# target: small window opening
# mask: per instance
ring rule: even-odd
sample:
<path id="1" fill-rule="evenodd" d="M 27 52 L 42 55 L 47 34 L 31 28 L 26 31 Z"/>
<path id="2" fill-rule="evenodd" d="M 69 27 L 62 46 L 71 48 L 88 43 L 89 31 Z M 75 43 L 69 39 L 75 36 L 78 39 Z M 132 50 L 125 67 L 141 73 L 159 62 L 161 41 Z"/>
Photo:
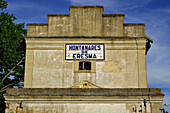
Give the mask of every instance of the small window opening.
<path id="1" fill-rule="evenodd" d="M 83 86 L 87 86 L 86 82 L 85 84 L 84 82 Z"/>
<path id="2" fill-rule="evenodd" d="M 79 62 L 79 70 L 91 70 L 91 62 Z"/>

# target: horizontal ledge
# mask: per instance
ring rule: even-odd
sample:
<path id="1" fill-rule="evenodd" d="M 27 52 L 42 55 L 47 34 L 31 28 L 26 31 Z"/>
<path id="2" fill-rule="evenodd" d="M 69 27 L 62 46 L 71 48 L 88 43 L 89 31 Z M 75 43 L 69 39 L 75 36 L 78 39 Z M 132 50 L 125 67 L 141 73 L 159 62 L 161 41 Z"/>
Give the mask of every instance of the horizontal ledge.
<path id="1" fill-rule="evenodd" d="M 138 50 L 136 49 L 141 50 L 145 50 L 146 48 L 142 46 L 141 47 L 137 46 L 139 47 L 107 47 L 106 45 L 106 50 Z M 30 50 L 64 50 L 64 47 L 37 47 L 31 46 L 33 47 L 28 47 L 25 49 Z"/>
<path id="2" fill-rule="evenodd" d="M 145 50 L 147 48 L 143 47 L 106 47 L 106 50 Z"/>
<path id="3" fill-rule="evenodd" d="M 103 38 L 103 39 L 107 38 L 120 39 L 134 39 L 143 38 L 147 38 L 144 36 L 133 37 L 125 36 L 28 36 L 24 38 Z"/>
<path id="4" fill-rule="evenodd" d="M 131 26 L 140 25 L 145 26 L 145 23 L 125 23 L 122 25 L 127 26 Z"/>
<path id="5" fill-rule="evenodd" d="M 27 25 L 48 25 L 48 23 L 27 23 Z"/>
<path id="6" fill-rule="evenodd" d="M 69 14 L 49 14 L 46 16 L 69 16 Z"/>
<path id="7" fill-rule="evenodd" d="M 25 48 L 28 50 L 64 50 L 64 47 L 63 49 L 61 48 Z M 117 48 L 112 49 L 114 48 L 108 48 L 105 50 L 137 50 L 138 49 L 129 48 L 119 48 L 121 49 Z M 145 48 L 138 48 L 139 51 L 140 50 L 145 50 Z M 76 73 L 78 73 L 77 71 Z M 87 73 L 87 72 L 86 71 L 86 73 Z"/>
<path id="8" fill-rule="evenodd" d="M 28 47 L 25 49 L 30 50 L 64 50 L 64 47 Z"/>
<path id="9" fill-rule="evenodd" d="M 158 100 L 157 98 L 157 100 L 147 99 L 127 99 L 129 100 L 121 99 L 108 99 L 110 100 L 104 99 L 90 99 L 92 100 L 86 99 L 87 100 L 83 99 L 69 99 L 71 100 L 66 99 L 62 99 L 58 100 L 54 99 L 48 99 L 50 100 L 42 99 L 42 101 L 39 97 L 39 101 L 37 98 L 36 100 L 30 99 L 25 99 L 19 98 L 17 99 L 7 99 L 6 102 L 11 101 L 23 101 L 24 103 L 29 102 L 27 103 L 32 102 L 36 103 L 43 102 L 48 102 L 49 100 L 50 104 L 52 102 L 63 103 L 68 102 L 66 103 L 72 102 L 70 103 L 76 102 L 77 104 L 77 102 L 81 103 L 85 103 L 87 102 L 91 103 L 92 101 L 92 103 L 96 102 L 97 103 L 101 102 L 104 103 L 102 102 L 107 103 L 112 102 L 119 103 L 126 102 L 124 103 L 129 102 L 127 103 L 131 102 L 129 103 L 134 102 L 143 102 L 145 100 L 147 102 L 163 102 L 163 101 L 162 99 Z"/>
<path id="10" fill-rule="evenodd" d="M 101 93 L 97 94 L 92 94 L 88 92 L 88 93 L 83 92 L 85 93 L 76 92 L 78 93 L 70 93 L 70 91 L 67 95 L 67 93 L 58 93 L 60 92 L 56 93 L 44 93 L 40 92 L 42 93 L 33 93 L 29 94 L 25 93 L 18 94 L 20 93 L 10 94 L 5 94 L 5 96 L 20 96 L 21 94 L 27 96 L 163 96 L 165 95 L 156 94 L 158 93 L 154 94 L 148 94 L 150 93 L 141 94 L 118 94 L 120 93 L 113 94 L 115 93 L 111 94 L 105 94 L 107 93 L 99 94 Z"/>
<path id="11" fill-rule="evenodd" d="M 80 89 L 82 88 L 22 88 L 18 89 L 14 88 L 13 89 L 9 89 L 6 94 L 3 95 L 6 96 L 21 96 L 19 95 L 26 96 L 164 96 L 163 92 L 162 94 L 160 88 L 121 88 L 89 88 L 85 89 L 87 88 Z"/>
<path id="12" fill-rule="evenodd" d="M 91 44 L 105 44 L 107 48 L 108 47 L 116 47 L 114 46 L 119 47 L 138 47 L 135 45 L 137 44 L 139 48 L 140 47 L 145 47 L 146 43 L 140 42 L 139 41 L 137 42 L 135 40 L 131 41 L 130 40 L 126 41 L 118 40 L 91 40 L 85 39 L 87 40 L 82 41 L 82 39 L 78 39 L 75 41 L 71 39 L 65 40 L 67 39 L 57 40 L 58 39 L 54 40 L 49 40 L 51 39 L 45 40 L 46 39 L 38 40 L 39 39 L 31 40 L 27 39 L 26 41 L 27 45 L 27 47 L 43 47 L 41 46 L 35 46 L 38 45 L 46 45 L 51 47 L 53 47 L 49 45 L 55 45 L 53 44 L 58 45 L 56 44 L 61 45 L 61 43 L 64 47 L 65 44 L 88 44 L 86 43 Z"/>
<path id="13" fill-rule="evenodd" d="M 104 14 L 101 16 L 106 17 L 111 17 L 122 16 L 126 16 L 123 14 Z"/>
<path id="14" fill-rule="evenodd" d="M 96 73 L 96 71 L 74 71 L 74 73 Z M 67 61 L 66 59 L 65 61 Z M 104 61 L 103 59 L 102 61 Z M 73 59 L 73 61 L 74 61 L 74 60 Z"/>
<path id="15" fill-rule="evenodd" d="M 71 8 L 104 8 L 104 6 L 69 6 L 69 10 Z"/>

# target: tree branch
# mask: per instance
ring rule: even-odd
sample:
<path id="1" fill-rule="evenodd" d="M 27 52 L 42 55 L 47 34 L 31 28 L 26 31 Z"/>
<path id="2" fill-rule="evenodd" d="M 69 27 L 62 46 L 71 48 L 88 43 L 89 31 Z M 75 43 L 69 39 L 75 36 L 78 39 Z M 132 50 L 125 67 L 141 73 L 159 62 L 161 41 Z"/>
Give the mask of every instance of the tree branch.
<path id="1" fill-rule="evenodd" d="M 15 66 L 9 71 L 10 72 L 6 74 L 2 80 L 1 83 L 3 83 L 3 82 L 9 75 L 14 73 L 15 72 L 11 72 L 21 63 L 23 62 L 21 61 L 23 61 L 25 57 L 24 57 L 19 61 L 21 62 L 18 62 L 16 66 Z"/>
<path id="2" fill-rule="evenodd" d="M 8 87 L 14 84 L 15 83 L 10 83 L 12 84 L 9 84 L 1 89 L 0 92 L 0 93 L 6 90 L 7 90 Z"/>

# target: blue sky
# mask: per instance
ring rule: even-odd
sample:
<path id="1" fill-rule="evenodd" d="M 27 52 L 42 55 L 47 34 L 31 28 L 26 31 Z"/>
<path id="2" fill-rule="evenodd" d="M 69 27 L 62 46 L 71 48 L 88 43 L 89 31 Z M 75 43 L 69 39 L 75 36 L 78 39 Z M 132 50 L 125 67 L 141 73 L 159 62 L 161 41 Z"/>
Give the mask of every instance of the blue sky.
<path id="1" fill-rule="evenodd" d="M 170 0 L 7 0 L 9 5 L 5 11 L 12 13 L 17 17 L 16 23 L 22 23 L 20 22 L 31 23 L 48 23 L 47 14 L 69 14 L 69 5 L 100 5 L 104 6 L 104 14 L 125 14 L 125 23 L 146 23 L 146 35 L 153 39 L 154 41 L 150 50 L 147 56 L 147 65 L 148 87 L 153 88 L 162 88 L 162 90 L 166 95 L 164 99 L 164 103 L 170 102 L 170 46 L 170 39 L 169 35 L 170 29 Z M 165 107 L 170 113 L 170 106 Z"/>

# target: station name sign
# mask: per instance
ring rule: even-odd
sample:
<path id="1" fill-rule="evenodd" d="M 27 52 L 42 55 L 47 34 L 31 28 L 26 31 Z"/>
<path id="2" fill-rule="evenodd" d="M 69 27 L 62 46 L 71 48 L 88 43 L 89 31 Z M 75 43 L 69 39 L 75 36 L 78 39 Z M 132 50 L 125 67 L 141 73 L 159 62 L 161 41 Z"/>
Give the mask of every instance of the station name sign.
<path id="1" fill-rule="evenodd" d="M 65 44 L 65 60 L 105 60 L 105 48 L 104 44 Z"/>

